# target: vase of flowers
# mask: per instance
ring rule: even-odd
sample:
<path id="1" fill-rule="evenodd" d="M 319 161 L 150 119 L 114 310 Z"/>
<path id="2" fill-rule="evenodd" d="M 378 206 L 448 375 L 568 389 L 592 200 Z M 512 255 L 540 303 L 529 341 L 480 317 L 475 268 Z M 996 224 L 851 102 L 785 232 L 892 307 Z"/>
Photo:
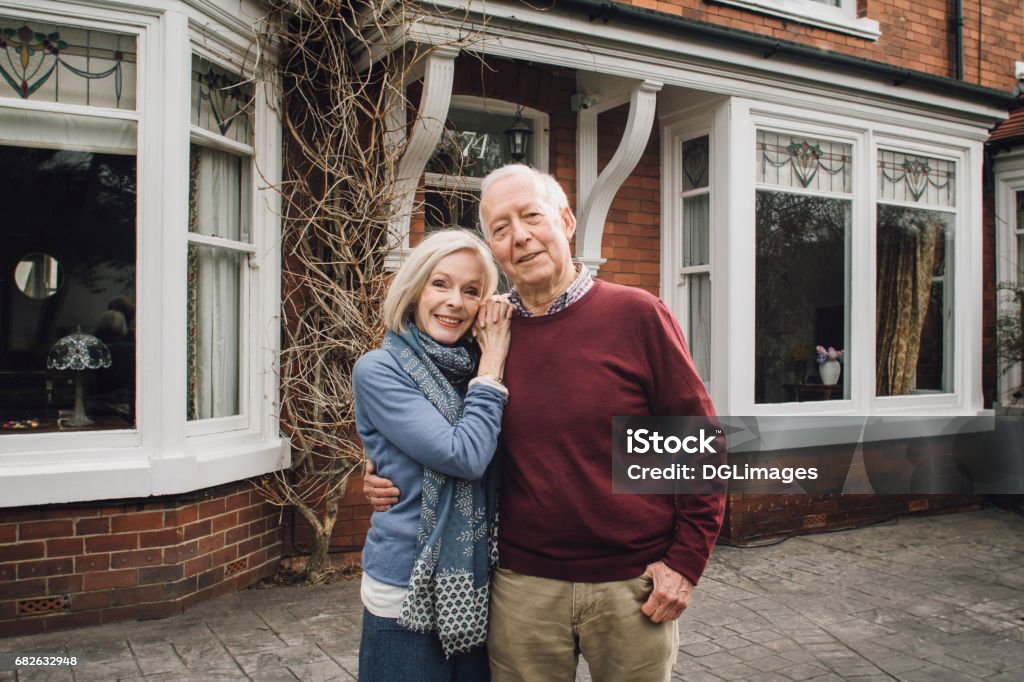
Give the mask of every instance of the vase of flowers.
<path id="1" fill-rule="evenodd" d="M 841 367 L 844 351 L 836 349 L 830 346 L 827 349 L 819 344 L 816 348 L 816 359 L 819 366 L 819 375 L 823 385 L 837 385 L 841 371 Z"/>

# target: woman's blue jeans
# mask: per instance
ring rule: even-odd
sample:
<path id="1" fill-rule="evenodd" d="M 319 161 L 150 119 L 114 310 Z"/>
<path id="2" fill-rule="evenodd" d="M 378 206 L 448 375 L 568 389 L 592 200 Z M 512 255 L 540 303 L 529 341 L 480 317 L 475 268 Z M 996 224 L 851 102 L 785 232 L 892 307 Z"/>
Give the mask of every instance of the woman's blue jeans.
<path id="1" fill-rule="evenodd" d="M 359 679 L 363 682 L 486 682 L 491 679 L 486 647 L 482 646 L 469 652 L 446 659 L 436 634 L 412 632 L 398 624 L 397 619 L 381 618 L 364 609 L 362 633 L 359 656 Z"/>

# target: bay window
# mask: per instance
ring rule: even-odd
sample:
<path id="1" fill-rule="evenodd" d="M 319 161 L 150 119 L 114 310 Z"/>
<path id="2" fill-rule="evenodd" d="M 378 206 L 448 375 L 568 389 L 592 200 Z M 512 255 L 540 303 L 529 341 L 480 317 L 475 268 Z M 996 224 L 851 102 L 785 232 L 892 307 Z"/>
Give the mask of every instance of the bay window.
<path id="1" fill-rule="evenodd" d="M 276 416 L 277 309 L 280 301 L 279 201 L 273 188 L 280 177 L 280 134 L 267 81 L 254 78 L 252 17 L 233 17 L 185 2 L 138 3 L 138 10 L 75 6 L 53 0 L 12 0 L 0 14 L 0 194 L 9 215 L 0 225 L 0 426 L 0 482 L 5 506 L 148 496 L 194 490 L 266 473 L 287 465 L 287 444 L 279 435 Z M 76 363 L 67 349 L 80 347 L 86 358 Z M 242 15 L 259 8 L 242 2 Z"/>
<path id="2" fill-rule="evenodd" d="M 733 260 L 710 259 L 716 269 L 740 263 L 731 273 L 729 302 L 744 312 L 734 317 L 741 325 L 752 316 L 753 346 L 730 340 L 729 356 L 746 358 L 727 367 L 736 378 L 722 402 L 754 414 L 829 413 L 931 414 L 981 410 L 981 395 L 973 388 L 979 371 L 970 364 L 980 350 L 967 330 L 980 323 L 980 289 L 965 284 L 963 273 L 980 266 L 980 236 L 961 227 L 966 215 L 980 215 L 980 205 L 964 207 L 966 192 L 977 192 L 976 184 L 964 182 L 962 168 L 970 161 L 969 148 L 897 141 L 906 135 L 887 136 L 856 128 L 864 123 L 849 121 L 850 128 L 789 125 L 780 117 L 765 118 L 745 139 L 754 147 L 754 164 L 733 175 L 753 182 L 748 211 L 737 216 L 749 236 L 732 246 Z M 748 247 L 753 257 L 737 251 Z"/>

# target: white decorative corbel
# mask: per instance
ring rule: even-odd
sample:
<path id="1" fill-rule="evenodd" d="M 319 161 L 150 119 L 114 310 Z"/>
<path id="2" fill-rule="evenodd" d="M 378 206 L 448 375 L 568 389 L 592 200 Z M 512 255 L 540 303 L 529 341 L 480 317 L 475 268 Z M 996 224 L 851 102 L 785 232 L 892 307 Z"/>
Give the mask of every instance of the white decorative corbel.
<path id="1" fill-rule="evenodd" d="M 576 235 L 576 260 L 583 263 L 595 274 L 605 261 L 600 255 L 605 221 L 611 204 L 621 185 L 632 172 L 642 156 L 650 136 L 656 112 L 657 95 L 663 83 L 646 80 L 635 86 L 630 95 L 630 108 L 626 127 L 616 152 L 592 185 L 586 176 L 588 171 L 596 173 L 596 114 L 589 112 L 580 112 L 582 118 L 588 119 L 585 139 L 581 130 L 581 143 L 588 145 L 588 149 L 580 148 L 581 160 L 593 158 L 590 162 L 581 164 L 579 211 Z"/>
<path id="2" fill-rule="evenodd" d="M 595 109 L 578 111 L 577 118 L 577 205 L 581 212 L 587 203 L 598 175 L 598 119 L 599 111 Z"/>
<path id="3" fill-rule="evenodd" d="M 393 243 L 401 245 L 389 253 L 385 262 L 387 268 L 394 269 L 403 261 L 408 247 L 408 237 L 410 221 L 415 194 L 426 165 L 441 139 L 450 104 L 454 79 L 454 61 L 459 53 L 458 48 L 438 47 L 432 50 L 426 59 L 423 87 L 418 111 L 405 150 L 399 163 L 395 186 L 395 210 L 389 228 Z"/>

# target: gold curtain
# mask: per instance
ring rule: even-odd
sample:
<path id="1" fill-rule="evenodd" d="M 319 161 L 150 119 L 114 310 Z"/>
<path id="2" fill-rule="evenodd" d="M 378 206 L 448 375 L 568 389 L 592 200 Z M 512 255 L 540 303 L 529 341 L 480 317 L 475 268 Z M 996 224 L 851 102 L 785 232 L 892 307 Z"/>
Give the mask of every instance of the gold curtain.
<path id="1" fill-rule="evenodd" d="M 876 395 L 881 396 L 906 395 L 912 390 L 919 354 L 922 330 L 929 304 L 937 240 L 943 233 L 942 225 L 929 219 L 920 212 L 906 209 L 880 207 L 878 233 L 876 333 Z"/>

